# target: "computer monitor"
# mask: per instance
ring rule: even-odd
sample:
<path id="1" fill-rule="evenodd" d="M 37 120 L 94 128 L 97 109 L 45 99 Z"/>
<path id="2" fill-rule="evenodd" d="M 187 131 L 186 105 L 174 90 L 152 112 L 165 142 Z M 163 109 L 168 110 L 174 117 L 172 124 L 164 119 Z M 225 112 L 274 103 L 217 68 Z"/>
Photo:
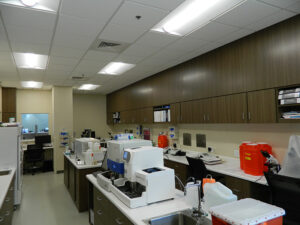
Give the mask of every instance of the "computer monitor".
<path id="1" fill-rule="evenodd" d="M 44 135 L 40 136 L 35 136 L 35 144 L 44 144 L 51 143 L 51 135 Z"/>

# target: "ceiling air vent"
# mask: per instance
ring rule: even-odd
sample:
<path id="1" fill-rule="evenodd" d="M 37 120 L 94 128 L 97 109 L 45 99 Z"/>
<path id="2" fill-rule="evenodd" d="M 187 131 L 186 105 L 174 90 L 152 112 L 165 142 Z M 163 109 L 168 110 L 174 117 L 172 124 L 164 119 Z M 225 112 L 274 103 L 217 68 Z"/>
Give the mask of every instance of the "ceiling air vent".
<path id="1" fill-rule="evenodd" d="M 111 41 L 107 40 L 97 39 L 92 45 L 90 49 L 90 50 L 94 50 L 107 52 L 120 53 L 128 47 L 129 45 L 128 43 L 124 43 Z"/>
<path id="2" fill-rule="evenodd" d="M 72 76 L 72 80 L 75 81 L 87 81 L 88 79 L 88 77 L 84 75 L 80 76 Z"/>

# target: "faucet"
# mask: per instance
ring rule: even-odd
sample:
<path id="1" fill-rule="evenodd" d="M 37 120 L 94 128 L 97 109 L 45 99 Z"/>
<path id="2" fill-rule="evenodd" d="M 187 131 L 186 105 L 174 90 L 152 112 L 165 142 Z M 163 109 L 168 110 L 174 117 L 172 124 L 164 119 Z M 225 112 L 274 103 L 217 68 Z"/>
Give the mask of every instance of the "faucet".
<path id="1" fill-rule="evenodd" d="M 195 217 L 200 218 L 205 215 L 207 214 L 202 210 L 201 203 L 201 181 L 196 181 L 196 179 L 192 177 L 188 179 L 192 179 L 194 183 L 187 183 L 185 187 L 184 185 L 184 194 L 186 197 L 187 191 L 188 188 L 197 186 L 198 190 L 198 208 L 193 208 L 192 216 Z"/>
<path id="2" fill-rule="evenodd" d="M 195 217 L 197 217 L 199 219 L 198 222 L 202 217 L 208 215 L 202 210 L 201 203 L 201 181 L 195 181 L 197 180 L 193 177 L 189 177 L 188 180 L 191 180 L 195 183 L 187 183 L 185 186 L 183 183 L 177 175 L 175 175 L 175 177 L 178 182 L 182 188 L 184 192 L 184 196 L 186 196 L 188 188 L 197 186 L 198 188 L 198 208 L 193 208 L 192 216 Z"/>

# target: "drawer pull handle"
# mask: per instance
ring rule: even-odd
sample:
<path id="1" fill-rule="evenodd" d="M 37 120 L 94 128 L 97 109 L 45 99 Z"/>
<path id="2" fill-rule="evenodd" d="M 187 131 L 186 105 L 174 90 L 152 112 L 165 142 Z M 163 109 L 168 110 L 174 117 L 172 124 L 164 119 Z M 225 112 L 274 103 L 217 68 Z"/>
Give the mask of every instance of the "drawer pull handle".
<path id="1" fill-rule="evenodd" d="M 6 215 L 7 217 L 10 215 L 10 211 L 6 211 L 5 213 L 5 217 Z"/>
<path id="2" fill-rule="evenodd" d="M 98 201 L 102 201 L 102 198 L 98 196 L 97 199 Z"/>
<path id="3" fill-rule="evenodd" d="M 8 190 L 10 191 L 14 191 L 14 187 L 12 187 Z"/>
<path id="4" fill-rule="evenodd" d="M 116 217 L 115 222 L 120 225 L 124 223 L 118 218 L 117 219 Z"/>
<path id="5" fill-rule="evenodd" d="M 10 202 L 10 198 L 6 198 L 5 201 L 6 202 Z"/>
<path id="6" fill-rule="evenodd" d="M 102 215 L 103 214 L 102 210 L 98 210 L 97 213 L 98 215 Z"/>

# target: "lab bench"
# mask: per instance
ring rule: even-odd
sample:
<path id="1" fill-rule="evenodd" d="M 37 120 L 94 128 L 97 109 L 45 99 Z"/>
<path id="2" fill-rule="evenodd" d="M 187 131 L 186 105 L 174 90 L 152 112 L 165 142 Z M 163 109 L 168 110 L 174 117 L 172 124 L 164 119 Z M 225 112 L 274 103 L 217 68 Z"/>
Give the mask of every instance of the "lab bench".
<path id="1" fill-rule="evenodd" d="M 85 176 L 101 169 L 101 164 L 93 165 L 77 165 L 74 157 L 71 157 L 67 155 L 64 155 L 64 183 L 79 212 L 82 212 L 88 210 L 88 182 Z"/>
<path id="2" fill-rule="evenodd" d="M 14 189 L 15 175 L 15 171 L 16 170 L 12 169 L 9 175 L 1 176 L 0 177 L 0 225 L 12 225 L 12 220 L 14 209 Z"/>
<path id="3" fill-rule="evenodd" d="M 107 191 L 100 187 L 97 181 L 96 177 L 90 174 L 87 178 L 89 182 L 89 220 L 90 224 L 97 225 L 117 225 L 121 224 L 126 225 L 145 225 L 144 221 L 154 217 L 157 217 L 184 210 L 191 208 L 186 202 L 182 191 L 176 190 L 174 199 L 151 204 L 146 206 L 131 209 L 127 206 L 112 193 Z"/>
<path id="4" fill-rule="evenodd" d="M 240 169 L 239 160 L 231 157 L 222 156 L 220 157 L 225 161 L 221 164 L 213 165 L 206 165 L 209 174 L 210 174 L 220 182 L 222 183 L 232 190 L 232 192 L 238 196 L 238 199 L 247 198 L 252 198 L 260 200 L 269 203 L 270 201 L 269 197 L 270 193 L 266 180 L 264 176 L 254 176 L 246 174 Z M 169 154 L 165 155 L 164 162 L 166 167 L 173 168 L 175 173 L 180 179 L 184 184 L 189 176 L 188 167 L 188 163 L 185 156 L 174 156 Z M 180 185 L 176 181 L 176 188 L 180 189 Z M 192 156 L 197 153 L 188 153 Z"/>

